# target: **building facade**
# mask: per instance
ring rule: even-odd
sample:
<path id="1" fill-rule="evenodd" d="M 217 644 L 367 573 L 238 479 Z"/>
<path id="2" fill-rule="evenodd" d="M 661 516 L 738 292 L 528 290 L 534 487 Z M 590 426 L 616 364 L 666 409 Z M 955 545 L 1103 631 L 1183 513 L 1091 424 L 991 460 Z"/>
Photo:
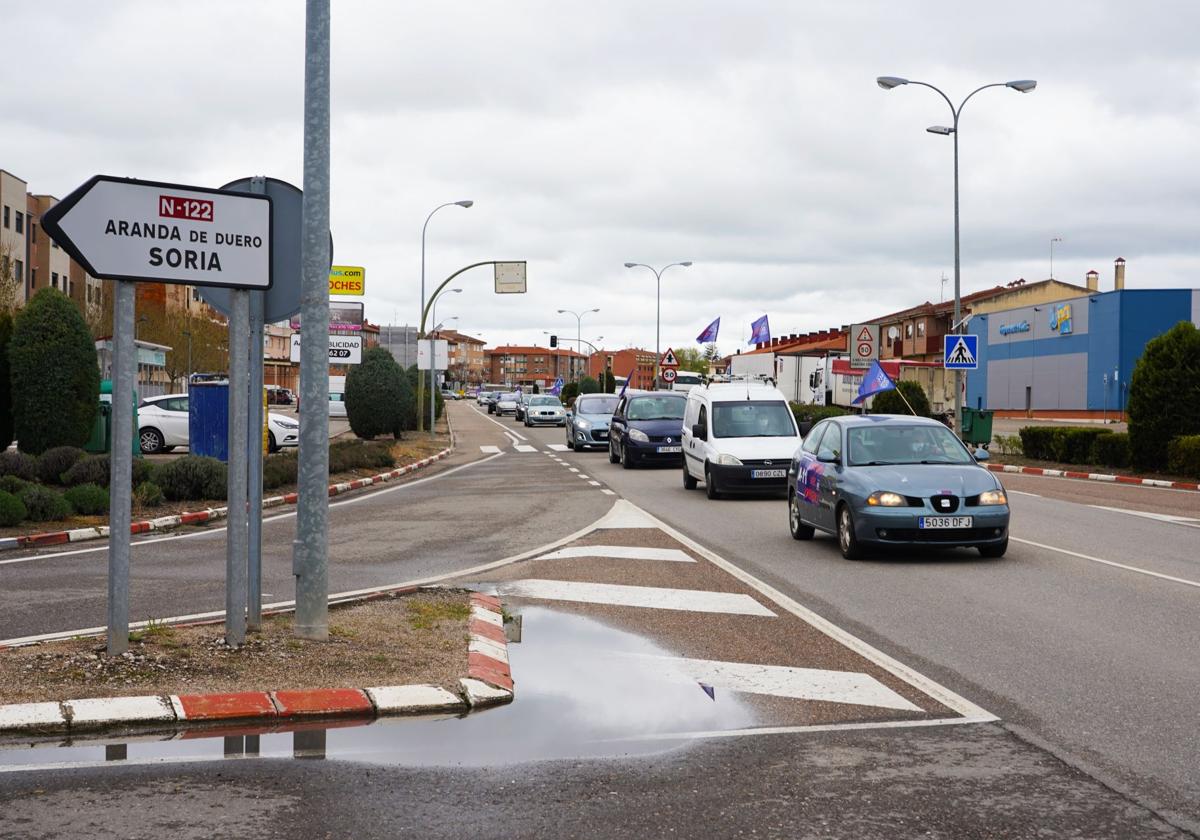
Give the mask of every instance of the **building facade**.
<path id="1" fill-rule="evenodd" d="M 462 386 L 477 385 L 487 380 L 488 370 L 487 357 L 484 350 L 486 342 L 481 339 L 461 333 L 455 330 L 441 330 L 430 334 L 433 338 L 447 341 L 449 370 L 446 372 L 448 381 L 457 383 Z"/>
<path id="2" fill-rule="evenodd" d="M 627 379 L 631 388 L 650 390 L 654 387 L 654 370 L 656 358 L 654 352 L 638 348 L 627 348 L 618 350 L 601 350 L 588 356 L 586 374 L 600 381 L 606 370 L 610 370 L 616 378 Z"/>
<path id="3" fill-rule="evenodd" d="M 536 385 L 549 388 L 560 376 L 566 383 L 578 379 L 584 372 L 586 357 L 573 350 L 562 348 L 546 348 L 535 346 L 504 345 L 484 351 L 487 359 L 487 382 L 510 385 Z"/>

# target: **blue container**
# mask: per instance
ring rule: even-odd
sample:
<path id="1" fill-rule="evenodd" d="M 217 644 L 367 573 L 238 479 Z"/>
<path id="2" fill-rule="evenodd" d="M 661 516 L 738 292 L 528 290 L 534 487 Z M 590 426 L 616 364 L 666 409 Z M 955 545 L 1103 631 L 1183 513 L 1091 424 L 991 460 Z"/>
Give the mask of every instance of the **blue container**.
<path id="1" fill-rule="evenodd" d="M 189 452 L 193 455 L 213 457 L 228 462 L 228 432 L 229 388 L 228 381 L 214 382 L 192 382 L 189 391 Z"/>

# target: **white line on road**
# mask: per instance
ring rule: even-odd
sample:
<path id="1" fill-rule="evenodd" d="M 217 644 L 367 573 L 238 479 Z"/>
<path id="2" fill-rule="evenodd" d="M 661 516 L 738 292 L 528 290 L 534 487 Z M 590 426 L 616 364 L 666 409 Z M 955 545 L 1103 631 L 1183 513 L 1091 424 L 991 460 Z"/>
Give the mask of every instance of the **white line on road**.
<path id="1" fill-rule="evenodd" d="M 482 453 L 487 454 L 498 454 L 502 451 L 498 446 L 492 445 L 481 445 L 479 448 Z"/>
<path id="2" fill-rule="evenodd" d="M 612 496 L 612 495 L 616 495 L 614 491 L 605 488 L 600 491 L 603 493 Z"/>
<path id="3" fill-rule="evenodd" d="M 534 453 L 538 451 L 535 446 L 528 445 L 522 444 L 518 444 L 514 446 L 516 451 L 522 453 Z"/>
<path id="4" fill-rule="evenodd" d="M 1125 514 L 1195 528 L 1200 528 L 1200 518 L 1133 510 L 1099 505 L 1088 505 L 1091 507 L 1100 510 Z"/>
<path id="5" fill-rule="evenodd" d="M 591 603 L 669 610 L 775 617 L 776 614 L 746 594 L 697 590 L 688 590 L 654 587 L 536 579 L 528 579 L 501 583 L 497 587 L 498 592 L 508 596 L 534 599 Z"/>
<path id="6" fill-rule="evenodd" d="M 588 475 L 580 473 L 578 476 L 581 479 L 587 480 L 590 477 Z"/>
<path id="7" fill-rule="evenodd" d="M 569 447 L 564 444 L 548 444 L 548 448 L 556 452 L 564 452 L 569 450 Z"/>
<path id="8" fill-rule="evenodd" d="M 590 480 L 588 483 L 593 486 L 598 486 L 596 487 L 602 486 L 600 482 L 594 480 Z"/>
<path id="9" fill-rule="evenodd" d="M 1043 498 L 1038 494 L 1030 493 L 1021 491 L 1011 490 L 1007 490 L 1007 493 L 1011 495 L 1016 495 L 1025 496 L 1033 498 Z"/>
<path id="10" fill-rule="evenodd" d="M 577 468 L 573 467 L 569 467 L 569 471 L 574 473 L 578 473 L 581 471 Z"/>
<path id="11" fill-rule="evenodd" d="M 515 436 L 521 440 L 527 440 L 524 436 L 519 433 L 510 430 L 507 426 L 488 415 L 484 412 L 476 408 L 477 413 L 484 419 L 495 424 L 505 431 L 505 434 L 510 434 Z"/>
<path id="12" fill-rule="evenodd" d="M 1009 537 L 1012 541 L 1077 558 L 1172 582 L 1200 589 L 1200 581 L 1194 581 L 1164 574 L 1137 567 L 1084 554 L 1057 547 L 1015 537 Z"/>
<path id="13" fill-rule="evenodd" d="M 583 545 L 566 547 L 536 558 L 538 560 L 564 559 L 586 557 L 594 557 L 620 559 L 634 559 L 694 563 L 695 559 L 679 549 L 613 545 Z"/>

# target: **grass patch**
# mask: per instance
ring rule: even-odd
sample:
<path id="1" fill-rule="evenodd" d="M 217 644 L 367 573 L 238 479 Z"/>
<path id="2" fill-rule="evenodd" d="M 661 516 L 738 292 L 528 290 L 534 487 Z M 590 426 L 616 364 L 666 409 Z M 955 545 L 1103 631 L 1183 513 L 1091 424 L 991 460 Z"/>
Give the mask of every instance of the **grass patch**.
<path id="1" fill-rule="evenodd" d="M 407 615 L 410 626 L 416 629 L 432 629 L 443 621 L 459 621 L 468 620 L 470 613 L 470 605 L 465 603 L 439 602 L 416 602 L 408 605 Z"/>

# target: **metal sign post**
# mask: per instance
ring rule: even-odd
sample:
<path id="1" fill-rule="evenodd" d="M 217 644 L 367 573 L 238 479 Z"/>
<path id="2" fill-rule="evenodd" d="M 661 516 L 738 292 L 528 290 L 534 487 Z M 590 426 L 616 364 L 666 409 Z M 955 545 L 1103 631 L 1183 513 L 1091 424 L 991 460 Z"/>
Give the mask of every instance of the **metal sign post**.
<path id="1" fill-rule="evenodd" d="M 247 480 L 248 486 L 247 625 L 248 629 L 257 630 L 261 625 L 262 599 L 262 577 L 261 573 L 262 551 L 263 472 L 264 376 L 263 362 L 264 304 L 263 293 L 250 291 L 250 316 L 248 350 L 249 375 L 248 392 Z"/>
<path id="2" fill-rule="evenodd" d="M 135 288 L 132 282 L 118 281 L 115 285 L 113 329 L 113 446 L 110 459 L 110 518 L 107 617 L 107 651 L 110 656 L 120 655 L 128 649 L 129 603 L 129 571 L 131 547 L 131 497 L 133 420 L 134 380 L 136 366 L 135 325 Z"/>
<path id="3" fill-rule="evenodd" d="M 228 646 L 237 647 L 245 643 L 246 615 L 248 532 L 248 472 L 247 467 L 248 437 L 249 361 L 247 344 L 249 337 L 249 291 L 235 290 L 232 296 L 232 312 L 229 322 L 228 476 L 227 505 L 228 512 L 227 539 L 225 640 Z"/>

